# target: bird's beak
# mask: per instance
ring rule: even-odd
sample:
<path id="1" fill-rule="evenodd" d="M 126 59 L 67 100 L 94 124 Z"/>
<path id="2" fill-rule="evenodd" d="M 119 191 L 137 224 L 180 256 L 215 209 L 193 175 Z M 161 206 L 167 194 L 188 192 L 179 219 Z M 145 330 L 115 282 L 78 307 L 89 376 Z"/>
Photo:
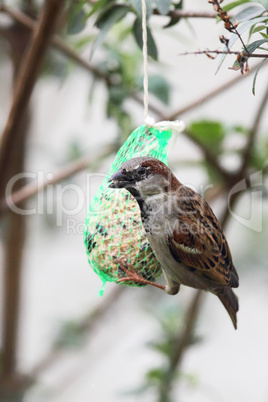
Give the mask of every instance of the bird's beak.
<path id="1" fill-rule="evenodd" d="M 109 179 L 108 181 L 109 185 L 109 188 L 122 188 L 126 187 L 129 183 L 129 180 L 126 173 L 120 169 L 112 175 Z"/>

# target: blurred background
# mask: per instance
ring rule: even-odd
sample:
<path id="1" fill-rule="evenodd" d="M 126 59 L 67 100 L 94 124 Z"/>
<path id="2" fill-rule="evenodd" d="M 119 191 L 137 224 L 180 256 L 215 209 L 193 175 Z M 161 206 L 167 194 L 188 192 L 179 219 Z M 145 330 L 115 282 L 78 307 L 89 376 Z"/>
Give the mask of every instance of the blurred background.
<path id="1" fill-rule="evenodd" d="M 1 314 L 0 401 L 47 402 L 121 401 L 167 402 L 171 401 L 212 402 L 266 402 L 268 398 L 267 344 L 268 330 L 267 199 L 268 113 L 267 48 L 268 32 L 267 1 L 222 2 L 233 22 L 237 19 L 244 36 L 239 39 L 236 29 L 227 31 L 212 5 L 200 0 L 168 1 L 147 1 L 149 65 L 149 115 L 157 120 L 182 119 L 186 125 L 185 132 L 171 138 L 168 150 L 169 165 L 181 182 L 191 187 L 207 198 L 224 227 L 240 279 L 240 286 L 236 292 L 239 298 L 238 331 L 234 330 L 227 314 L 215 296 L 183 287 L 178 295 L 172 297 L 153 287 L 133 288 L 108 283 L 100 298 L 101 281 L 88 264 L 83 238 L 84 221 L 90 201 L 108 171 L 117 151 L 130 133 L 144 122 L 142 79 L 143 74 L 140 29 L 141 13 L 140 0 L 116 1 L 11 0 L 0 3 L 0 112 L 1 144 L 0 152 L 1 240 Z M 237 40 L 231 50 L 238 53 L 247 45 L 243 55 L 217 55 L 208 51 L 221 50 L 225 47 L 219 40 L 220 35 Z M 205 50 L 207 54 L 183 54 Z M 226 59 L 216 74 L 222 56 Z"/>

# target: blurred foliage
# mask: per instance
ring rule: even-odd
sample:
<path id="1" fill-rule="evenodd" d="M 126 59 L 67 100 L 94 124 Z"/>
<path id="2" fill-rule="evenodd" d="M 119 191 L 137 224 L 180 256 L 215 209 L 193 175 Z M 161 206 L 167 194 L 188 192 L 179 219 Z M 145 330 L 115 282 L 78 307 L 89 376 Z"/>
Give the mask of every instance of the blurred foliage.
<path id="1" fill-rule="evenodd" d="M 222 143 L 226 133 L 225 129 L 223 124 L 217 121 L 202 120 L 200 121 L 195 121 L 190 125 L 189 130 L 193 137 L 202 143 L 205 147 L 209 147 L 211 151 L 218 154 L 222 152 Z"/>
<path id="2" fill-rule="evenodd" d="M 268 157 L 268 140 L 267 136 L 263 136 L 256 144 L 254 148 L 253 149 L 253 154 L 251 160 L 251 166 L 256 170 L 261 170 L 267 167 Z"/>
<path id="3" fill-rule="evenodd" d="M 127 21 L 127 25 L 131 27 L 128 32 L 128 35 L 132 33 L 138 46 L 142 49 L 142 43 L 141 0 L 126 0 L 122 1 L 110 0 L 100 0 L 93 3 L 89 13 L 88 9 L 90 2 L 82 1 L 70 8 L 68 29 L 68 33 L 78 33 L 83 29 L 86 18 L 95 17 L 95 25 L 99 31 L 94 41 L 91 51 L 91 56 L 102 43 L 106 40 L 107 36 L 111 29 L 121 21 Z M 224 45 L 223 51 L 231 50 L 232 47 L 239 38 L 237 32 L 241 34 L 248 31 L 248 42 L 245 49 L 242 45 L 241 51 L 252 54 L 257 50 L 264 52 L 263 60 L 260 63 L 260 69 L 268 57 L 268 49 L 265 45 L 268 41 L 268 29 L 267 0 L 238 0 L 223 6 L 223 10 L 227 12 L 232 11 L 234 14 L 231 21 L 239 23 L 237 31 L 232 33 L 228 39 L 228 45 Z M 155 1 L 147 1 L 147 24 L 148 46 L 148 53 L 153 60 L 157 60 L 158 56 L 157 44 L 156 44 L 153 33 L 150 27 L 150 19 L 154 13 L 158 13 L 162 15 L 166 15 L 173 11 L 182 9 L 184 5 L 183 1 L 157 0 Z M 179 23 L 181 19 L 171 14 L 170 20 L 163 28 L 169 28 Z M 241 64 L 236 59 L 232 68 L 235 70 L 241 69 Z M 227 55 L 221 54 L 218 70 Z M 254 79 L 253 90 L 254 94 L 257 74 Z M 264 56 L 267 51 L 267 57 Z"/>
<path id="4" fill-rule="evenodd" d="M 184 328 L 184 317 L 183 310 L 178 306 L 173 304 L 171 305 L 159 306 L 158 310 L 149 311 L 149 314 L 155 318 L 159 328 L 158 332 L 153 341 L 147 343 L 147 346 L 158 354 L 159 358 L 162 362 L 159 366 L 150 368 L 145 375 L 144 383 L 140 386 L 133 390 L 125 393 L 127 395 L 135 395 L 138 397 L 142 398 L 146 392 L 151 391 L 157 396 L 155 400 L 159 402 L 176 402 L 172 395 L 172 387 L 168 387 L 168 395 L 165 395 L 165 401 L 162 400 L 161 397 L 166 381 L 169 381 L 170 371 L 170 366 L 173 366 L 174 354 L 175 356 Z M 179 368 L 172 373 L 172 378 L 175 379 L 179 377 L 185 381 L 191 386 L 195 386 L 198 382 L 196 378 L 193 374 L 188 374 L 181 372 Z M 201 342 L 201 338 L 194 335 L 189 339 L 188 348 Z"/>
<path id="5" fill-rule="evenodd" d="M 59 326 L 58 334 L 54 343 L 54 347 L 58 349 L 64 348 L 65 349 L 81 348 L 84 344 L 86 335 L 80 323 L 75 321 L 67 321 L 62 323 L 60 327 Z"/>

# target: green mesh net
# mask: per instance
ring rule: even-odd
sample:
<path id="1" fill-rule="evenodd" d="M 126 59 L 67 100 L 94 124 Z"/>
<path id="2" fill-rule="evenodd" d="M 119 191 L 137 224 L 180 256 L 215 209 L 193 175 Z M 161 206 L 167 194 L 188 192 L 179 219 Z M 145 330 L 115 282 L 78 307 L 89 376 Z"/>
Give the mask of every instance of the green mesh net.
<path id="1" fill-rule="evenodd" d="M 120 260 L 126 268 L 133 270 L 146 279 L 153 281 L 162 273 L 160 265 L 155 257 L 147 239 L 141 220 L 139 207 L 133 196 L 126 189 L 109 189 L 108 184 L 109 177 L 118 170 L 122 163 L 134 157 L 149 156 L 157 158 L 167 164 L 167 145 L 172 134 L 171 130 L 148 128 L 144 125 L 135 130 L 119 150 L 108 174 L 101 185 L 90 205 L 85 223 L 84 240 L 90 265 L 103 281 L 104 286 L 107 281 L 115 282 L 125 277 L 126 273 L 120 266 L 118 262 Z M 120 283 L 129 286 L 142 286 L 132 281 L 122 282 Z"/>

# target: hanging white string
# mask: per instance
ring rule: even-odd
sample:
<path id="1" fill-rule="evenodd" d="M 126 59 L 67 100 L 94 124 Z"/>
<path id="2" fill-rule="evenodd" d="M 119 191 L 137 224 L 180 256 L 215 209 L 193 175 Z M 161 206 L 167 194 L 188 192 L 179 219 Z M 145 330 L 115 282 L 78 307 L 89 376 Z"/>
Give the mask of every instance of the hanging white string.
<path id="1" fill-rule="evenodd" d="M 146 0 L 142 0 L 142 30 L 143 52 L 143 70 L 144 76 L 143 80 L 144 102 L 144 111 L 145 125 L 148 127 L 152 127 L 160 129 L 162 128 L 166 130 L 172 130 L 178 133 L 184 130 L 185 124 L 181 121 L 175 120 L 177 121 L 164 121 L 156 123 L 154 119 L 148 115 L 149 107 L 149 101 L 148 78 L 148 58 L 147 35 L 147 31 L 146 8 Z"/>
<path id="2" fill-rule="evenodd" d="M 147 19 L 146 0 L 141 0 L 142 2 L 142 30 L 143 52 L 143 73 L 144 75 L 143 80 L 144 102 L 144 113 L 145 125 L 149 127 L 151 127 L 154 125 L 155 121 L 152 117 L 149 116 L 149 100 L 148 79 L 148 57 L 147 36 Z"/>
<path id="3" fill-rule="evenodd" d="M 148 59 L 147 38 L 147 30 L 146 11 L 147 13 L 146 6 L 146 0 L 142 0 L 142 29 L 143 51 L 143 64 L 144 76 L 143 80 L 144 102 L 144 115 L 145 121 L 146 123 L 149 117 L 148 114 L 149 103 L 148 96 Z"/>

